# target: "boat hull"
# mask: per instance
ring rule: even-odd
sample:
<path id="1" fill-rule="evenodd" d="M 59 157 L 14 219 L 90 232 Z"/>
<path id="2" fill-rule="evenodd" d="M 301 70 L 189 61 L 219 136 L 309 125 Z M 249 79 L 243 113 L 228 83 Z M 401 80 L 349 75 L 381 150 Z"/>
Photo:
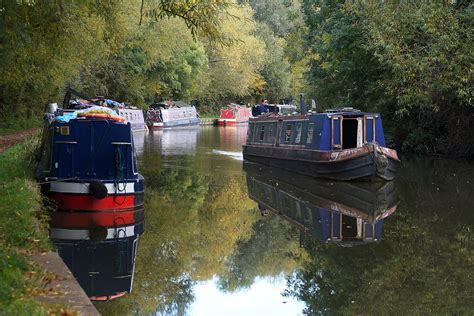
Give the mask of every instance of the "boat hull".
<path id="1" fill-rule="evenodd" d="M 152 122 L 148 123 L 148 127 L 154 129 L 169 128 L 181 126 L 188 126 L 199 125 L 201 121 L 197 118 L 193 118 L 195 119 L 185 119 L 172 121 L 166 122 Z"/>
<path id="2" fill-rule="evenodd" d="M 248 124 L 248 120 L 242 121 L 238 121 L 235 119 L 218 119 L 218 125 L 226 126 L 227 125 L 239 125 Z"/>
<path id="3" fill-rule="evenodd" d="M 389 181 L 394 179 L 399 162 L 397 155 L 395 151 L 375 144 L 371 144 L 363 147 L 338 151 L 318 151 L 301 148 L 294 148 L 251 145 L 243 145 L 243 153 L 244 159 L 267 165 L 292 171 L 311 176 L 335 180 L 356 180 Z"/>

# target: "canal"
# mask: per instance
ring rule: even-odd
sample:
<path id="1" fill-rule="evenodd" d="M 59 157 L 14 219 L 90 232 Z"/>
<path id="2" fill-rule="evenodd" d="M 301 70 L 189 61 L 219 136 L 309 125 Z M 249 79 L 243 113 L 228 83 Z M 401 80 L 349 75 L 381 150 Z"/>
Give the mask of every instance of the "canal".
<path id="1" fill-rule="evenodd" d="M 145 211 L 145 232 L 139 241 L 132 293 L 112 301 L 96 303 L 98 310 L 105 315 L 140 314 L 171 315 L 208 315 L 399 314 L 472 314 L 474 310 L 474 202 L 474 163 L 465 161 L 411 157 L 402 157 L 403 163 L 395 181 L 386 185 L 335 183 L 314 180 L 252 165 L 243 164 L 241 149 L 246 137 L 246 127 L 201 127 L 159 131 L 135 135 L 136 149 L 146 184 Z"/>

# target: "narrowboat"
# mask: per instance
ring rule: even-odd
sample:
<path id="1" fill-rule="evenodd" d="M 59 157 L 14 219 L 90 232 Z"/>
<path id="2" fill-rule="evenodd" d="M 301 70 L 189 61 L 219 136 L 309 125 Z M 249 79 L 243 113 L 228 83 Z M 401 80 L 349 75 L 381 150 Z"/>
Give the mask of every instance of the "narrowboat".
<path id="1" fill-rule="evenodd" d="M 218 120 L 218 125 L 229 125 L 244 124 L 248 123 L 249 119 L 252 114 L 251 108 L 246 107 L 241 105 L 231 103 L 226 109 L 220 109 L 220 116 Z"/>
<path id="2" fill-rule="evenodd" d="M 85 97 L 80 93 L 72 89 L 68 89 L 65 98 L 64 103 L 67 104 L 67 108 L 79 110 L 88 108 L 94 106 L 102 106 L 111 108 L 115 110 L 118 115 L 123 117 L 126 121 L 130 123 L 132 128 L 132 132 L 136 132 L 147 131 L 148 129 L 143 116 L 143 111 L 133 106 L 126 105 L 126 104 L 102 97 L 98 97 L 94 99 L 92 99 Z M 80 98 L 73 99 L 72 97 L 74 95 Z M 67 110 L 64 107 L 63 110 Z"/>
<path id="3" fill-rule="evenodd" d="M 135 107 L 119 107 L 121 108 L 117 108 L 118 115 L 124 117 L 126 121 L 130 123 L 131 125 L 132 132 L 141 132 L 148 131 L 148 128 L 145 122 L 144 118 L 143 111 Z"/>
<path id="4" fill-rule="evenodd" d="M 375 242 L 381 240 L 383 221 L 396 211 L 399 201 L 395 189 L 394 182 L 380 182 L 376 183 L 362 182 L 331 182 L 319 179 L 313 179 L 303 175 L 296 174 L 283 170 L 246 162 L 243 167 L 246 173 L 249 197 L 257 203 L 262 216 L 266 216 L 270 212 L 279 216 L 300 229 L 303 233 L 321 241 L 335 243 L 342 246 L 351 246 Z"/>
<path id="5" fill-rule="evenodd" d="M 397 167 L 400 161 L 395 150 L 386 147 L 381 117 L 379 113 L 367 113 L 351 108 L 329 110 L 323 113 L 306 112 L 302 106 L 303 114 L 289 115 L 279 115 L 269 114 L 250 119 L 249 123 L 247 141 L 243 148 L 244 159 L 312 176 L 336 180 L 383 180 L 388 181 L 394 179 Z"/>
<path id="6" fill-rule="evenodd" d="M 66 98 L 60 110 L 54 103 L 46 115 L 36 173 L 37 180 L 41 185 L 41 190 L 49 199 L 55 209 L 50 219 L 50 230 L 51 238 L 55 243 L 64 244 L 68 247 L 75 243 L 90 244 L 84 247 L 102 247 L 101 242 L 108 243 L 126 237 L 140 236 L 144 230 L 144 180 L 137 170 L 137 161 L 132 132 L 132 125 L 114 110 L 107 107 L 93 105 L 77 107 Z"/>
<path id="7" fill-rule="evenodd" d="M 151 128 L 166 128 L 179 126 L 196 125 L 201 124 L 195 107 L 180 101 L 169 101 L 167 102 L 162 102 L 151 105 L 147 111 L 146 116 L 146 124 Z"/>
<path id="8" fill-rule="evenodd" d="M 290 104 L 270 104 L 266 102 L 263 102 L 252 107 L 252 108 L 251 112 L 253 117 L 257 117 L 261 115 L 269 114 L 270 113 L 284 115 L 296 113 L 297 109 L 298 108 L 294 105 Z"/>

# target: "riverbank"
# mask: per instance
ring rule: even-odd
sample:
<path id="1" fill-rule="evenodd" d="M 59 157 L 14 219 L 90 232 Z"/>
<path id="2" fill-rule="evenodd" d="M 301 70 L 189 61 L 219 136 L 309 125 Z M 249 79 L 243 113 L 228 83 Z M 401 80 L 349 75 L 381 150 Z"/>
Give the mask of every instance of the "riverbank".
<path id="1" fill-rule="evenodd" d="M 43 207 L 42 198 L 39 189 L 34 180 L 34 151 L 39 141 L 38 133 L 29 133 L 27 138 L 0 154 L 0 281 L 0 315 L 35 315 L 67 313 L 76 309 L 65 301 L 57 298 L 64 297 L 65 292 L 50 286 L 59 280 L 65 280 L 66 276 L 60 271 L 45 269 L 35 257 L 50 256 L 59 258 L 56 253 L 51 252 L 53 247 L 49 239 L 48 228 L 48 211 Z M 73 278 L 66 281 L 70 284 L 77 283 Z M 53 298 L 49 300 L 44 298 Z"/>
<path id="2" fill-rule="evenodd" d="M 200 118 L 200 125 L 217 125 L 217 122 L 218 118 L 216 117 L 202 117 L 204 118 Z"/>

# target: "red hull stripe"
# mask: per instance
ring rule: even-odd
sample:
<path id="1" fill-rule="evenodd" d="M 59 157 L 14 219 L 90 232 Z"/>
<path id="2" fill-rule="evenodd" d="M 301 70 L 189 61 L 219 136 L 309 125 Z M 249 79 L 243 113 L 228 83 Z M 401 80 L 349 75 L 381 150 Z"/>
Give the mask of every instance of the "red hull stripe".
<path id="1" fill-rule="evenodd" d="M 135 222 L 143 220 L 143 208 L 138 210 L 130 210 L 118 212 L 54 212 L 50 222 L 52 227 L 71 228 L 91 228 L 99 226 L 112 227 L 117 226 L 130 225 L 135 223 Z"/>
<path id="2" fill-rule="evenodd" d="M 84 183 L 80 182 L 51 182 L 50 192 L 64 193 L 89 194 L 89 183 L 85 182 Z M 135 182 L 128 182 L 126 183 L 118 183 L 116 187 L 114 183 L 104 183 L 106 187 L 109 194 L 118 194 L 135 193 Z"/>
<path id="3" fill-rule="evenodd" d="M 124 295 L 129 292 L 120 292 L 118 293 L 113 295 L 107 296 L 92 296 L 88 298 L 93 301 L 106 301 L 118 298 Z"/>
<path id="4" fill-rule="evenodd" d="M 113 196 L 108 196 L 102 199 L 97 199 L 90 195 L 83 195 L 61 194 L 51 194 L 49 198 L 56 202 L 59 210 L 116 210 L 133 208 L 135 205 L 135 195 Z"/>

